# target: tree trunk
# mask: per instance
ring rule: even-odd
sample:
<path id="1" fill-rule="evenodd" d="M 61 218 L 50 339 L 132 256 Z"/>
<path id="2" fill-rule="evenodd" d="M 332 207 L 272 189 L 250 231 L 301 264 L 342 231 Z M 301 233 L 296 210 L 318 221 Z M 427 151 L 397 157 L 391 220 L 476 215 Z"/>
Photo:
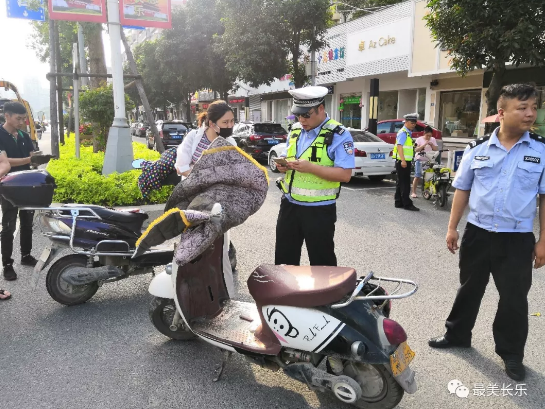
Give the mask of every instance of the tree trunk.
<path id="1" fill-rule="evenodd" d="M 186 116 L 187 122 L 192 122 L 191 119 L 191 93 L 184 93 L 184 94 L 186 97 L 185 101 L 186 105 Z"/>
<path id="2" fill-rule="evenodd" d="M 60 158 L 59 149 L 58 124 L 57 117 L 58 113 L 57 106 L 56 83 L 56 77 L 50 77 L 50 114 L 51 124 L 51 149 L 52 155 L 56 158 Z M 49 36 L 50 58 L 50 69 L 51 73 L 56 72 L 55 43 L 55 27 L 56 21 L 49 19 Z"/>
<path id="3" fill-rule="evenodd" d="M 487 103 L 488 107 L 487 116 L 493 115 L 497 113 L 497 103 L 502 86 L 503 79 L 505 72 L 505 65 L 502 61 L 502 63 L 494 64 L 493 75 L 488 89 L 486 92 Z"/>
<path id="4" fill-rule="evenodd" d="M 95 74 L 107 74 L 102 38 L 102 26 L 99 24 L 90 24 L 85 26 L 87 29 L 85 38 L 89 52 L 89 65 L 90 73 Z M 106 77 L 102 78 L 90 78 L 89 83 L 90 89 L 96 89 L 106 84 Z"/>
<path id="5" fill-rule="evenodd" d="M 164 146 L 155 122 L 153 116 L 151 108 L 141 80 L 137 80 L 136 85 L 140 98 L 144 107 L 147 120 L 151 128 L 154 138 L 155 143 L 157 150 L 161 153 L 165 151 Z M 132 52 L 125 36 L 123 28 L 121 28 L 121 37 L 126 53 L 128 62 L 133 75 L 138 75 L 137 67 Z"/>
<path id="6" fill-rule="evenodd" d="M 59 133 L 60 144 L 64 146 L 64 127 L 63 104 L 63 90 L 63 84 L 62 77 L 58 76 L 57 79 L 57 87 L 58 109 Z M 56 67 L 57 73 L 62 73 L 62 61 L 60 49 L 60 39 L 58 27 L 58 23 L 55 26 L 55 49 Z"/>

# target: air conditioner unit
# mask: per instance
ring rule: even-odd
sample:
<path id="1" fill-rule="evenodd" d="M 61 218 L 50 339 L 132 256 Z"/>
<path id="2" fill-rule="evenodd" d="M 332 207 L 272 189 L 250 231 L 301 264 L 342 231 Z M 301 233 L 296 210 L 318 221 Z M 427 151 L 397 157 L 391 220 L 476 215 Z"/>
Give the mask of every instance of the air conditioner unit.
<path id="1" fill-rule="evenodd" d="M 335 11 L 332 15 L 332 20 L 337 22 L 341 20 L 342 15 L 340 13 L 336 12 Z"/>

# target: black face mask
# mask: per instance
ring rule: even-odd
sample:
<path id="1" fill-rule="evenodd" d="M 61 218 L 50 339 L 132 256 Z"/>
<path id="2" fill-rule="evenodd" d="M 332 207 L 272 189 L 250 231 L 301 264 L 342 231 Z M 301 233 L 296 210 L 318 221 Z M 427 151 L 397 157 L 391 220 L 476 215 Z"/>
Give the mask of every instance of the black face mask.
<path id="1" fill-rule="evenodd" d="M 218 135 L 224 138 L 227 138 L 231 136 L 233 132 L 233 128 L 221 128 L 217 127 L 219 128 L 219 133 L 217 130 L 216 132 Z"/>

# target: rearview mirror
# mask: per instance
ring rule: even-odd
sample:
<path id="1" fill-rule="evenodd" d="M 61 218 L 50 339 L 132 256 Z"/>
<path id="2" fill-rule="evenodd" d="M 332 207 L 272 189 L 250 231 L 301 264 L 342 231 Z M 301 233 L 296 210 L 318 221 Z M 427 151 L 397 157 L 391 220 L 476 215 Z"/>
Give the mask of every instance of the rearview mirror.
<path id="1" fill-rule="evenodd" d="M 137 159 L 132 162 L 132 167 L 135 169 L 141 169 L 141 166 L 144 161 L 145 163 L 145 160 L 143 159 Z"/>

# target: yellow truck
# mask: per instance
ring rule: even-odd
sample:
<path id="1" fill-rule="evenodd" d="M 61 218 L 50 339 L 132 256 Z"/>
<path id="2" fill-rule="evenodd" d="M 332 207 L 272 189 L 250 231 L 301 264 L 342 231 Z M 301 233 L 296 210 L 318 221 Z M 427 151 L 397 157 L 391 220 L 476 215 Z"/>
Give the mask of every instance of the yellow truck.
<path id="1" fill-rule="evenodd" d="M 35 149 L 38 150 L 38 137 L 37 127 L 41 131 L 43 126 L 35 123 L 32 110 L 28 102 L 22 98 L 15 85 L 9 82 L 4 80 L 0 80 L 0 88 L 3 88 L 7 91 L 13 91 L 17 98 L 15 99 L 0 98 L 0 115 L 3 114 L 3 105 L 7 102 L 18 102 L 22 103 L 25 107 L 27 111 L 27 116 L 26 125 L 27 129 L 22 129 L 22 131 L 26 131 L 30 136 L 34 145 Z"/>

